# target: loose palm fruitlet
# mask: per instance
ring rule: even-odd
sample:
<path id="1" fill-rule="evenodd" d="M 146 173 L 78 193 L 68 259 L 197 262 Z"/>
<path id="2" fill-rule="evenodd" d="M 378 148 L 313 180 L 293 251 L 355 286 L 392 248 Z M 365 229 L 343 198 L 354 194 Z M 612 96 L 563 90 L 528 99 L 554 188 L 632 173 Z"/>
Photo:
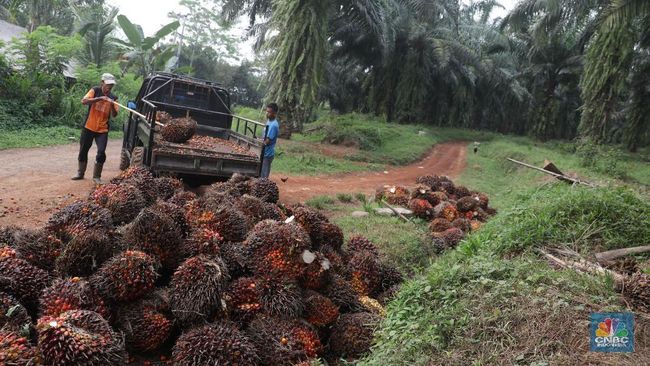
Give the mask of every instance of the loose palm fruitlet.
<path id="1" fill-rule="evenodd" d="M 159 264 L 154 258 L 142 252 L 138 251 L 129 250 L 113 257 L 105 263 L 90 279 L 91 286 L 97 290 L 101 296 L 107 299 L 114 300 L 118 302 L 129 302 L 145 296 L 154 288 L 155 281 L 158 277 L 158 272 Z"/>
<path id="2" fill-rule="evenodd" d="M 161 129 L 161 134 L 164 140 L 169 142 L 176 143 L 182 143 L 186 142 L 192 138 L 195 134 L 197 129 L 197 123 L 194 119 L 190 118 L 176 118 L 178 119 L 173 119 L 164 125 Z"/>
<path id="3" fill-rule="evenodd" d="M 124 342 L 122 336 L 111 328 L 107 321 L 95 312 L 84 310 L 73 310 L 64 313 L 57 317 L 44 317 L 39 320 L 37 326 L 39 346 L 46 364 L 54 366 L 81 365 L 95 366 L 106 365 L 122 365 L 126 363 L 126 353 L 124 349 Z"/>
<path id="4" fill-rule="evenodd" d="M 366 312 L 359 312 L 361 313 L 345 314 L 341 315 L 334 325 L 332 331 L 330 338 L 330 350 L 338 356 L 346 358 L 359 358 L 368 352 L 372 344 L 374 332 L 378 325 L 380 318 L 376 315 Z"/>
<path id="5" fill-rule="evenodd" d="M 226 322 L 218 322 L 193 329 L 181 335 L 178 339 L 173 349 L 173 364 L 179 366 L 214 365 L 239 365 L 254 366 L 259 364 L 260 359 L 257 349 L 251 340 L 232 323 Z"/>

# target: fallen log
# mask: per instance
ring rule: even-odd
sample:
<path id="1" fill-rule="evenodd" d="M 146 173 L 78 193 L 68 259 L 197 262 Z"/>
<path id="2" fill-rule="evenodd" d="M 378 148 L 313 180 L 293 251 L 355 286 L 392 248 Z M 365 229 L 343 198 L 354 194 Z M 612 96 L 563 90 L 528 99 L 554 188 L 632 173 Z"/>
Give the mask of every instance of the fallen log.
<path id="1" fill-rule="evenodd" d="M 569 182 L 573 184 L 580 184 L 585 185 L 591 187 L 595 187 L 594 183 L 590 183 L 579 179 L 566 176 L 567 175 L 560 174 L 531 165 L 511 158 L 506 159 L 516 164 L 521 165 L 528 168 L 543 172 L 543 173 L 551 175 L 561 180 Z"/>
<path id="2" fill-rule="evenodd" d="M 619 249 L 613 250 L 597 253 L 594 255 L 599 262 L 608 261 L 621 257 L 633 254 L 637 254 L 641 253 L 650 252 L 650 244 L 645 246 L 641 246 Z"/>

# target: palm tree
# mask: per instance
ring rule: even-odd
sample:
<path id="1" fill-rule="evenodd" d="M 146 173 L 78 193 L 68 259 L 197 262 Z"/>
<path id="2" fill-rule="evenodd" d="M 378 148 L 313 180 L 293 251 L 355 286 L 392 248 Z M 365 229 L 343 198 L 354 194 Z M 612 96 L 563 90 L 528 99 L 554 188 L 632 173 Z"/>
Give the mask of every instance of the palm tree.
<path id="1" fill-rule="evenodd" d="M 95 6 L 85 10 L 73 5 L 72 8 L 79 23 L 77 27 L 77 32 L 86 40 L 85 51 L 85 58 L 88 63 L 94 63 L 99 69 L 107 57 L 116 53 L 115 40 L 111 35 L 115 29 L 115 19 L 118 13 L 119 9 L 113 7 Z"/>

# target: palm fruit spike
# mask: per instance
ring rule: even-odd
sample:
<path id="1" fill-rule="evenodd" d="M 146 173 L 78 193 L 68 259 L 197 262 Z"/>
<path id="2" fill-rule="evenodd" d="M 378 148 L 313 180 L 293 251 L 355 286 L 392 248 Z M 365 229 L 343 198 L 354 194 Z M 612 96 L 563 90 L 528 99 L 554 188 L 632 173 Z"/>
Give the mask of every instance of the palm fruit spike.
<path id="1" fill-rule="evenodd" d="M 365 237 L 360 235 L 356 235 L 351 237 L 348 241 L 348 246 L 347 244 L 348 251 L 350 255 L 354 255 L 354 253 L 363 251 L 367 251 L 371 253 L 378 258 L 379 254 L 379 251 L 376 245 L 371 241 Z"/>
<path id="2" fill-rule="evenodd" d="M 161 134 L 164 140 L 169 142 L 176 143 L 182 143 L 186 142 L 192 138 L 196 132 L 197 126 L 197 122 L 191 118 L 177 118 L 171 120 L 161 128 Z"/>
<path id="3" fill-rule="evenodd" d="M 47 224 L 46 229 L 52 232 L 59 234 L 68 239 L 88 230 L 95 229 L 105 231 L 110 230 L 113 226 L 112 218 L 110 212 L 106 209 L 94 203 L 85 201 L 78 201 L 63 208 L 51 216 Z"/>
<path id="4" fill-rule="evenodd" d="M 637 307 L 641 310 L 646 312 L 650 311 L 650 275 L 641 272 L 637 272 L 625 280 L 622 289 L 622 293 Z"/>
<path id="5" fill-rule="evenodd" d="M 294 223 L 288 224 L 267 220 L 259 223 L 252 229 L 246 240 L 245 245 L 250 254 L 250 265 L 254 272 L 264 276 L 270 275 L 289 280 L 296 280 L 301 274 L 306 264 L 303 260 L 303 254 L 311 248 L 311 242 L 306 232 L 298 225 Z"/>
<path id="6" fill-rule="evenodd" d="M 279 196 L 279 191 L 278 187 L 276 183 L 267 178 L 259 178 L 251 181 L 250 184 L 250 191 L 251 195 L 269 203 L 277 203 Z"/>
<path id="7" fill-rule="evenodd" d="M 316 290 L 323 288 L 329 280 L 331 265 L 330 261 L 323 254 L 316 252 L 313 261 L 305 266 L 300 277 L 300 284 L 305 288 Z"/>
<path id="8" fill-rule="evenodd" d="M 49 273 L 32 265 L 26 261 L 18 258 L 7 257 L 5 258 L 0 258 L 0 290 L 9 293 L 18 299 L 21 303 L 30 308 L 36 305 L 39 297 L 43 289 L 46 288 L 50 280 Z"/>
<path id="9" fill-rule="evenodd" d="M 43 230 L 17 230 L 13 237 L 14 244 L 13 245 L 16 251 L 17 257 L 25 260 L 37 267 L 48 271 L 53 269 L 55 260 L 59 256 L 63 246 L 62 241 L 55 236 Z"/>
<path id="10" fill-rule="evenodd" d="M 304 318 L 311 324 L 317 327 L 322 327 L 333 323 L 339 317 L 339 307 L 333 303 L 333 301 L 326 297 L 314 291 L 306 290 L 303 296 L 305 307 Z"/>
<path id="11" fill-rule="evenodd" d="M 158 270 L 159 264 L 154 258 L 142 252 L 138 251 L 128 250 L 110 259 L 102 265 L 100 269 L 90 278 L 90 283 L 104 298 L 114 300 L 120 302 L 127 302 L 135 300 L 144 296 L 153 289 L 155 282 L 158 277 Z"/>
<path id="12" fill-rule="evenodd" d="M 125 183 L 126 184 L 109 184 L 98 187 L 91 195 L 91 200 L 110 211 L 114 224 L 120 224 L 127 223 L 133 220 L 141 210 L 145 207 L 147 203 L 141 191 L 133 185 Z"/>
<path id="13" fill-rule="evenodd" d="M 40 365 L 42 361 L 41 356 L 37 348 L 31 346 L 27 337 L 22 336 L 17 333 L 6 330 L 0 330 L 0 365 Z"/>
<path id="14" fill-rule="evenodd" d="M 338 306 L 339 306 L 342 312 L 353 311 L 359 310 L 361 306 L 358 300 L 358 296 L 351 284 L 341 276 L 337 274 L 333 274 L 330 281 L 323 291 L 324 294 Z"/>
<path id="15" fill-rule="evenodd" d="M 322 346 L 316 332 L 308 326 L 297 321 L 285 320 L 279 318 L 259 317 L 251 322 L 247 331 L 252 342 L 257 348 L 262 364 L 275 365 L 290 365 L 316 357 L 322 352 Z"/>
<path id="16" fill-rule="evenodd" d="M 374 332 L 378 325 L 380 318 L 372 313 L 364 312 L 359 313 L 347 314 L 341 315 L 333 327 L 330 339 L 330 350 L 338 356 L 346 358 L 359 358 L 368 352 L 372 344 Z"/>
<path id="17" fill-rule="evenodd" d="M 173 274 L 170 285 L 170 301 L 172 313 L 182 324 L 190 324 L 208 319 L 214 311 L 222 308 L 222 298 L 229 275 L 225 265 L 220 258 L 200 255 L 189 259 L 182 263 Z"/>
<path id="18" fill-rule="evenodd" d="M 183 189 L 183 183 L 179 179 L 168 177 L 161 177 L 155 178 L 155 182 L 157 193 L 157 198 L 164 200 L 168 200 L 174 196 L 178 192 Z"/>
<path id="19" fill-rule="evenodd" d="M 252 277 L 242 277 L 232 282 L 229 289 L 224 297 L 228 308 L 234 319 L 243 322 L 248 322 L 254 318 L 262 309 L 262 292 L 259 281 Z"/>
<path id="20" fill-rule="evenodd" d="M 71 310 L 90 310 L 97 313 L 107 320 L 110 318 L 110 313 L 108 308 L 104 302 L 90 286 L 88 282 L 77 277 L 55 280 L 52 285 L 45 289 L 42 294 L 40 301 L 40 317 L 47 316 L 56 317 L 65 312 Z"/>
<path id="21" fill-rule="evenodd" d="M 413 211 L 414 215 L 420 218 L 425 219 L 429 219 L 433 217 L 434 213 L 433 207 L 429 201 L 422 199 L 416 199 L 418 198 L 409 200 L 409 208 Z"/>
<path id="22" fill-rule="evenodd" d="M 95 272 L 104 262 L 121 250 L 123 245 L 115 235 L 95 230 L 90 230 L 79 234 L 73 238 L 65 247 L 63 251 L 56 260 L 55 267 L 58 273 L 62 275 L 75 276 L 88 276 Z"/>
<path id="23" fill-rule="evenodd" d="M 357 293 L 361 296 L 366 296 L 372 293 L 377 289 L 381 282 L 381 268 L 378 258 L 372 253 L 368 251 L 362 251 L 351 254 L 351 258 L 348 264 L 348 270 L 350 274 L 350 282 Z"/>
<path id="24" fill-rule="evenodd" d="M 452 227 L 452 225 L 447 219 L 443 218 L 437 218 L 433 220 L 432 220 L 430 224 L 429 223 L 429 228 L 432 233 L 441 232 L 442 232 Z"/>
<path id="25" fill-rule="evenodd" d="M 462 212 L 466 212 L 474 210 L 479 205 L 479 201 L 474 197 L 470 196 L 466 196 L 461 198 L 457 201 L 457 205 L 458 211 Z"/>
<path id="26" fill-rule="evenodd" d="M 219 322 L 192 329 L 179 337 L 173 349 L 173 364 L 179 366 L 212 365 L 245 365 L 254 366 L 259 364 L 259 359 L 258 352 L 252 341 L 232 323 L 224 322 Z"/>
<path id="27" fill-rule="evenodd" d="M 29 336 L 31 328 L 31 319 L 26 308 L 19 303 L 14 297 L 4 292 L 0 292 L 0 329 L 18 333 L 24 336 Z"/>
<path id="28" fill-rule="evenodd" d="M 383 306 L 377 300 L 367 296 L 363 296 L 358 299 L 365 310 L 365 311 L 369 312 L 381 317 L 385 317 L 387 313 Z"/>
<path id="29" fill-rule="evenodd" d="M 166 341 L 170 335 L 172 327 L 172 321 L 160 310 L 155 301 L 146 298 L 120 308 L 118 312 L 116 322 L 117 328 L 124 333 L 127 350 L 139 352 L 149 352 L 159 349 Z"/>
<path id="30" fill-rule="evenodd" d="M 136 248 L 148 254 L 156 257 L 161 263 L 164 268 L 171 269 L 175 268 L 182 259 L 180 249 L 183 239 L 183 229 L 179 224 L 179 219 L 176 219 L 169 214 L 164 206 L 171 204 L 160 202 L 155 205 L 146 208 L 140 212 L 133 222 L 126 227 L 124 231 L 124 239 L 127 243 L 131 243 Z"/>
<path id="31" fill-rule="evenodd" d="M 273 316 L 277 316 L 289 318 L 299 318 L 304 311 L 304 304 L 301 290 L 296 284 L 292 283 L 281 282 L 274 279 L 263 280 L 260 285 L 261 293 L 261 300 L 262 308 L 264 312 Z"/>
<path id="32" fill-rule="evenodd" d="M 117 333 L 113 331 L 107 321 L 95 312 L 84 310 L 73 310 L 64 313 L 57 317 L 44 317 L 39 320 L 37 326 L 39 345 L 46 364 L 55 366 L 76 365 L 123 365 L 126 361 L 123 338 Z"/>

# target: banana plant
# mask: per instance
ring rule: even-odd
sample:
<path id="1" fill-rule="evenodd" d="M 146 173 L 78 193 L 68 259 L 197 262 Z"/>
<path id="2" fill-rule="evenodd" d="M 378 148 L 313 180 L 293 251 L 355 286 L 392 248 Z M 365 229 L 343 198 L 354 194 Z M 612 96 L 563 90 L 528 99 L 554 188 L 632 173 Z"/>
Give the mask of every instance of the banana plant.
<path id="1" fill-rule="evenodd" d="M 156 46 L 160 41 L 179 27 L 180 23 L 177 21 L 172 22 L 162 27 L 152 36 L 145 37 L 144 33 L 141 26 L 134 24 L 124 15 L 120 15 L 117 17 L 119 25 L 129 41 L 117 41 L 128 51 L 123 55 L 127 62 L 127 68 L 132 65 L 136 66 L 139 74 L 143 77 L 155 69 L 163 68 L 174 55 L 175 46 Z"/>

